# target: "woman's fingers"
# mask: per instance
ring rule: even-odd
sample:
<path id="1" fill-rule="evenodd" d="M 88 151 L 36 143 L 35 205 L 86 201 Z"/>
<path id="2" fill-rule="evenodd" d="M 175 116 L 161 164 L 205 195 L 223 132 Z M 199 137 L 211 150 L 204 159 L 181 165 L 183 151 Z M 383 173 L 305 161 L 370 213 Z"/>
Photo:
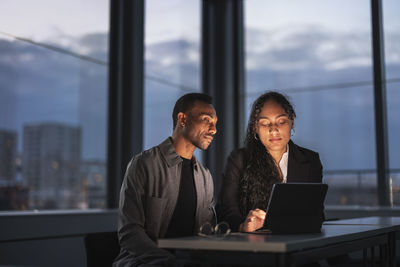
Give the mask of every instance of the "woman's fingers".
<path id="1" fill-rule="evenodd" d="M 264 222 L 266 214 L 265 211 L 258 209 L 254 209 L 256 210 L 250 210 L 243 225 L 243 230 L 247 232 L 251 232 L 261 228 Z"/>
<path id="2" fill-rule="evenodd" d="M 254 210 L 250 210 L 248 216 L 246 217 L 254 217 L 264 220 L 266 215 L 266 212 L 264 210 L 256 209 Z"/>

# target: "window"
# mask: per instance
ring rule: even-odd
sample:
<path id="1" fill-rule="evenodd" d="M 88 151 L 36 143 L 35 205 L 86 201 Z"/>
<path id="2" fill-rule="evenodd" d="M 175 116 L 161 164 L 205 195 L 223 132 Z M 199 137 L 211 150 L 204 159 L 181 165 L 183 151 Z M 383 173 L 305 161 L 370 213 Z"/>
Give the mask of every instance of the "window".
<path id="1" fill-rule="evenodd" d="M 145 75 L 144 136 L 144 150 L 161 143 L 168 136 L 172 134 L 172 110 L 177 99 L 184 94 L 191 92 L 201 91 L 200 84 L 200 27 L 201 1 L 196 1 L 174 0 L 162 1 L 146 0 L 145 31 Z"/>
<path id="2" fill-rule="evenodd" d="M 0 184 L 0 210 L 67 209 L 101 208 L 106 206 L 106 162 L 108 43 L 109 1 L 45 1 L 16 1 L 2 1 L 0 16 Z"/>
<path id="3" fill-rule="evenodd" d="M 318 152 L 324 167 L 324 182 L 330 185 L 326 204 L 331 205 L 377 205 L 376 178 L 376 164 L 372 64 L 370 6 L 368 1 L 337 1 L 323 2 L 312 0 L 298 2 L 288 1 L 272 1 L 252 0 L 245 2 L 246 54 L 246 112 L 249 113 L 251 104 L 262 92 L 269 90 L 278 90 L 288 95 L 294 104 L 297 115 L 293 140 L 297 144 Z"/>
<path id="4" fill-rule="evenodd" d="M 383 15 L 385 40 L 384 38 L 385 46 L 386 81 L 387 97 L 388 119 L 388 136 L 389 140 L 388 144 L 389 150 L 389 155 L 390 181 L 392 188 L 391 193 L 391 199 L 394 205 L 400 205 L 400 152 L 400 142 L 398 138 L 400 135 L 400 73 L 400 20 L 397 14 L 400 12 L 400 2 L 393 0 L 385 0 L 383 3 Z"/>

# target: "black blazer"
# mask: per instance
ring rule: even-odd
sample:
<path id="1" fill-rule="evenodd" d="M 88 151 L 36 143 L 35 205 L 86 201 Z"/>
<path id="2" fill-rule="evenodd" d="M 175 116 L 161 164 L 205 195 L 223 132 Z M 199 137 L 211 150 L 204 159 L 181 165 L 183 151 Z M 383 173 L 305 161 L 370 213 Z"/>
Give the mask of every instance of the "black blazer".
<path id="1" fill-rule="evenodd" d="M 222 186 L 218 197 L 218 201 L 216 206 L 218 222 L 224 221 L 228 222 L 232 230 L 233 231 L 237 231 L 240 224 L 246 219 L 240 214 L 239 203 L 239 186 L 241 177 L 243 177 L 244 165 L 244 157 L 245 155 L 244 148 L 233 150 L 227 160 L 223 174 Z M 298 146 L 291 141 L 289 141 L 289 154 L 288 163 L 287 182 L 303 182 L 322 183 L 322 165 L 318 153 L 302 147 Z"/>

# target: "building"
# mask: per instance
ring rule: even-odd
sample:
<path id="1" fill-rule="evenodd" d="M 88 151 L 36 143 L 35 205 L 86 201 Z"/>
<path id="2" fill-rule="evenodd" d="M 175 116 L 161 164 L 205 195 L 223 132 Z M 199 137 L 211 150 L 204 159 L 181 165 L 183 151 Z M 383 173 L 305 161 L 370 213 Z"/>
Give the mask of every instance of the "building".
<path id="1" fill-rule="evenodd" d="M 16 182 L 6 181 L 0 181 L 0 209 L 8 211 L 27 210 L 29 209 L 29 202 L 28 204 L 29 196 L 29 191 L 28 187 L 23 185 Z"/>
<path id="2" fill-rule="evenodd" d="M 7 181 L 11 181 L 15 180 L 16 174 L 16 166 L 15 162 L 17 155 L 17 133 L 12 131 L 4 130 L 0 130 L 0 180 Z"/>
<path id="3" fill-rule="evenodd" d="M 79 174 L 79 169 L 81 154 L 81 131 L 79 127 L 58 123 L 40 123 L 25 125 L 23 129 L 22 177 L 25 184 L 29 185 L 30 189 L 30 207 L 36 209 L 72 208 L 77 206 L 80 189 Z"/>
<path id="4" fill-rule="evenodd" d="M 80 167 L 81 173 L 81 181 L 82 185 L 81 190 L 81 208 L 106 208 L 107 193 L 106 188 L 107 183 L 106 178 L 106 162 L 99 160 L 83 160 Z"/>

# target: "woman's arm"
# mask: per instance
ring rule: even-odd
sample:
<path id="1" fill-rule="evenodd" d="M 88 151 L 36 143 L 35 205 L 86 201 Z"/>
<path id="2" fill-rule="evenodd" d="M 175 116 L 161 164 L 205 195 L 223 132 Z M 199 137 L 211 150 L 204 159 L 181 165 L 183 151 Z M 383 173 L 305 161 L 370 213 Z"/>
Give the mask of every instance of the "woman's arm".
<path id="1" fill-rule="evenodd" d="M 323 167 L 319 157 L 319 155 L 317 152 L 314 156 L 311 165 L 311 178 L 313 182 L 321 183 L 322 182 L 323 172 Z"/>
<path id="2" fill-rule="evenodd" d="M 239 206 L 239 194 L 240 178 L 243 173 L 243 164 L 244 154 L 243 150 L 235 150 L 228 157 L 222 177 L 222 183 L 220 191 L 218 197 L 218 201 L 216 207 L 218 222 L 225 221 L 229 224 L 232 231 L 238 231 L 240 223 L 242 223 L 244 219 L 240 211 Z"/>

